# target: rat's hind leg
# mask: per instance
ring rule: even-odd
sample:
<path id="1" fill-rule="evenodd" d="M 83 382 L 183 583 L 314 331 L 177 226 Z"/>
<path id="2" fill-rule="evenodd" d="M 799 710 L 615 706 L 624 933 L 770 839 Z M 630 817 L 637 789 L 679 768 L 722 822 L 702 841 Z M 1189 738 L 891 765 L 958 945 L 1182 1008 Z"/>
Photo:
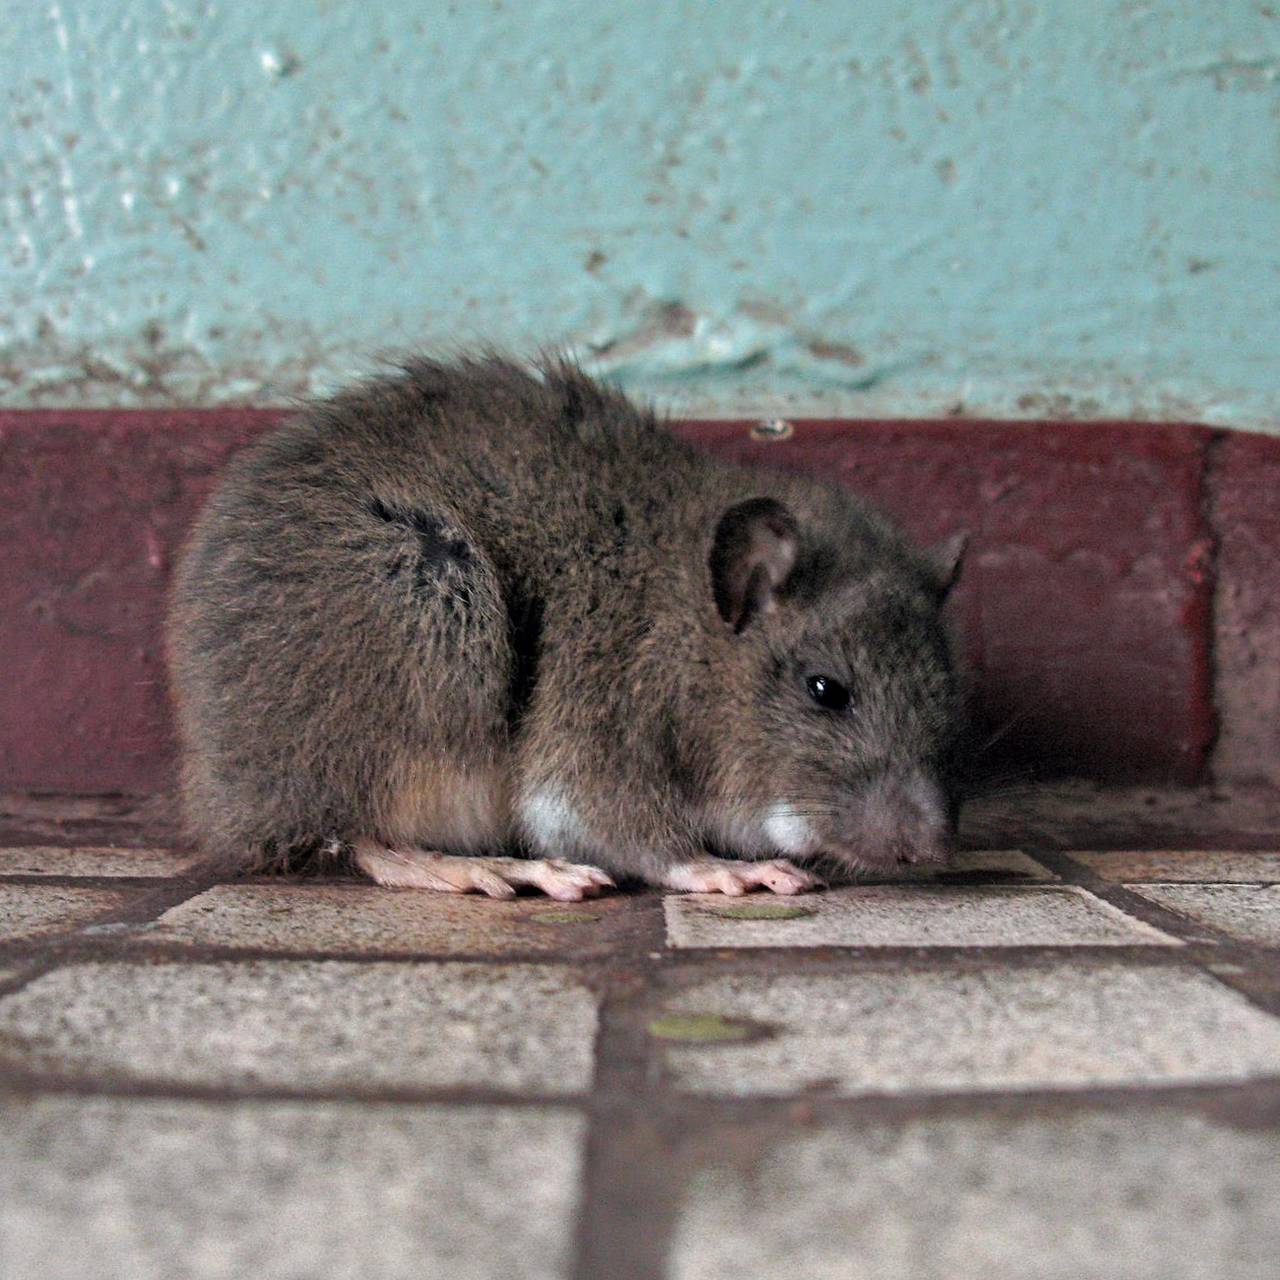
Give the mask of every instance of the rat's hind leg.
<path id="1" fill-rule="evenodd" d="M 355 841 L 355 863 L 376 883 L 390 887 L 426 889 L 452 893 L 479 892 L 498 899 L 513 898 L 520 885 L 538 888 L 551 897 L 565 902 L 598 896 L 604 889 L 615 886 L 613 879 L 597 868 L 554 859 L 536 860 L 506 857 L 460 856 L 415 849 L 394 849 L 370 838 Z"/>

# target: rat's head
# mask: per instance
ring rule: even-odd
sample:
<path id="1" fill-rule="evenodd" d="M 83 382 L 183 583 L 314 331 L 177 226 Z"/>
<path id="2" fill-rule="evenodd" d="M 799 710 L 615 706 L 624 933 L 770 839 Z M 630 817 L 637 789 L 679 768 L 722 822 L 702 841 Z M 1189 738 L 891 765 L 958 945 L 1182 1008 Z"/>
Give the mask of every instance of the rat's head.
<path id="1" fill-rule="evenodd" d="M 765 847 L 777 855 L 820 858 L 850 870 L 946 860 L 952 849 L 958 805 L 957 776 L 962 712 L 940 608 L 958 570 L 962 541 L 923 556 L 910 551 L 891 530 L 853 505 L 830 494 L 822 512 L 803 525 L 787 506 L 772 498 L 755 498 L 732 507 L 720 518 L 709 557 L 712 586 L 731 674 L 733 711 L 722 722 L 718 803 L 738 827 L 764 831 Z"/>

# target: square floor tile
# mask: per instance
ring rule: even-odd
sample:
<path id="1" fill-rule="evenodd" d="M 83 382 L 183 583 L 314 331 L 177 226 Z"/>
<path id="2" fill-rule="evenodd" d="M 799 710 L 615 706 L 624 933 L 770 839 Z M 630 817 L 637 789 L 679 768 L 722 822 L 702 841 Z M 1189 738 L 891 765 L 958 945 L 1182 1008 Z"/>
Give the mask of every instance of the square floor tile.
<path id="1" fill-rule="evenodd" d="M 1133 892 L 1190 920 L 1217 928 L 1241 941 L 1280 946 L 1280 884 L 1143 884 L 1131 886 Z"/>
<path id="2" fill-rule="evenodd" d="M 786 898 L 727 899 L 716 895 L 668 896 L 665 901 L 668 944 L 677 947 L 882 947 L 1102 945 L 1180 945 L 1173 939 L 1081 889 L 1067 886 L 991 887 L 873 885 Z"/>
<path id="3" fill-rule="evenodd" d="M 0 1055 L 37 1071 L 43 1066 L 76 1078 L 110 1077 L 204 1085 L 370 1090 L 472 1086 L 557 1094 L 580 1092 L 590 1084 L 596 1015 L 594 999 L 569 971 L 551 966 L 262 961 L 191 964 L 84 963 L 53 970 L 0 1002 Z"/>
<path id="4" fill-rule="evenodd" d="M 1014 849 L 961 851 L 955 854 L 949 864 L 943 868 L 928 866 L 906 867 L 883 873 L 863 872 L 858 875 L 859 883 L 945 883 L 951 881 L 970 883 L 993 882 L 1047 882 L 1059 880 L 1057 874 L 1022 851 Z"/>
<path id="5" fill-rule="evenodd" d="M 1044 962 L 1011 967 L 876 965 L 848 973 L 754 975 L 737 974 L 707 979 L 667 999 L 651 1026 L 670 1025 L 672 1015 L 709 1015 L 757 1032 L 738 1043 L 668 1045 L 665 1060 L 677 1087 L 691 1093 L 751 1096 L 819 1089 L 845 1095 L 1182 1083 L 1280 1076 L 1280 1022 L 1201 972 L 1168 965 L 1140 966 L 1111 962 Z"/>
<path id="6" fill-rule="evenodd" d="M 32 846 L 0 848 L 0 875 L 165 877 L 180 875 L 198 861 L 195 855 L 178 853 L 163 849 L 137 848 Z"/>
<path id="7" fill-rule="evenodd" d="M 477 896 L 391 890 L 372 885 L 291 883 L 278 885 L 220 885 L 167 911 L 146 933 L 149 938 L 228 947 L 292 952 L 373 953 L 377 952 L 476 955 L 555 952 L 608 940 L 612 926 L 628 913 L 629 900 L 616 896 L 578 903 L 562 903 L 542 897 L 523 897 L 504 902 Z"/>
<path id="8" fill-rule="evenodd" d="M 497 1276 L 544 1280 L 569 1274 L 584 1124 L 573 1112 L 516 1107 L 403 1107 L 321 1103 L 223 1104 L 49 1097 L 0 1104 L 0 1273 L 8 1280 L 173 1280 L 174 1276 L 202 1280 L 298 1280 L 302 1277 L 479 1280 Z"/>
<path id="9" fill-rule="evenodd" d="M 1146 881 L 1159 882 L 1201 881 L 1212 882 L 1280 882 L 1280 853 L 1252 851 L 1070 851 L 1068 856 L 1086 865 L 1098 875 L 1112 881 L 1129 883 Z"/>
<path id="10" fill-rule="evenodd" d="M 991 1280 L 1080 1280 L 1084 1277 L 1138 1280 L 1271 1280 L 1280 1250 L 1280 1134 L 1218 1126 L 1194 1114 L 1149 1111 L 1036 1118 L 933 1118 L 892 1126 L 840 1127 L 785 1141 L 746 1170 L 724 1161 L 694 1177 L 677 1218 L 669 1274 L 673 1280 L 827 1280 L 952 1280 L 963 1276 Z"/>
<path id="11" fill-rule="evenodd" d="M 0 942 L 28 941 L 70 930 L 89 923 L 102 916 L 121 909 L 133 896 L 128 890 L 70 887 L 36 884 L 0 884 Z"/>

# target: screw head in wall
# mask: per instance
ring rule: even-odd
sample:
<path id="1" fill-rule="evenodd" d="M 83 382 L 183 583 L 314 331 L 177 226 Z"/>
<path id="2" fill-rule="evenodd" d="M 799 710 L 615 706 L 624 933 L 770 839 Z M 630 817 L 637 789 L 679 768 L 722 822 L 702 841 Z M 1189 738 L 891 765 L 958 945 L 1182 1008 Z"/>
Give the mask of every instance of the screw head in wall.
<path id="1" fill-rule="evenodd" d="M 781 418 L 769 418 L 757 422 L 751 429 L 751 434 L 754 439 L 771 441 L 784 440 L 792 436 L 795 427 L 791 422 Z"/>

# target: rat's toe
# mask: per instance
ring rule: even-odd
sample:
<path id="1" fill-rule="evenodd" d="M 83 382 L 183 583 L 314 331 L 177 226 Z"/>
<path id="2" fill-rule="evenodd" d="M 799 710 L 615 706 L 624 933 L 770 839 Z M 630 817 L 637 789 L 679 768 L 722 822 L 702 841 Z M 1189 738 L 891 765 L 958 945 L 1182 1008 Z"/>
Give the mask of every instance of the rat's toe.
<path id="1" fill-rule="evenodd" d="M 774 860 L 762 863 L 708 859 L 674 865 L 667 869 L 660 882 L 663 887 L 685 892 L 706 893 L 721 893 L 727 896 L 740 896 L 757 888 L 766 888 L 773 892 L 788 895 L 822 887 L 821 879 L 785 860 Z"/>
<path id="2" fill-rule="evenodd" d="M 714 889 L 728 896 L 743 896 L 748 890 L 750 886 L 736 871 L 726 869 L 716 873 L 713 879 Z"/>
<path id="3" fill-rule="evenodd" d="M 613 887 L 613 881 L 600 869 L 584 864 L 576 864 L 560 859 L 517 861 L 522 881 L 536 887 L 554 899 L 562 901 L 579 901 L 585 898 L 599 896 L 606 888 Z"/>
<path id="4" fill-rule="evenodd" d="M 490 898 L 499 899 L 510 899 L 516 897 L 516 889 L 500 875 L 481 865 L 477 865 L 470 869 L 470 885 Z"/>
<path id="5" fill-rule="evenodd" d="M 786 860 L 774 860 L 760 865 L 760 881 L 773 892 L 784 895 L 790 895 L 824 887 L 823 881 L 815 875 L 795 866 Z"/>

